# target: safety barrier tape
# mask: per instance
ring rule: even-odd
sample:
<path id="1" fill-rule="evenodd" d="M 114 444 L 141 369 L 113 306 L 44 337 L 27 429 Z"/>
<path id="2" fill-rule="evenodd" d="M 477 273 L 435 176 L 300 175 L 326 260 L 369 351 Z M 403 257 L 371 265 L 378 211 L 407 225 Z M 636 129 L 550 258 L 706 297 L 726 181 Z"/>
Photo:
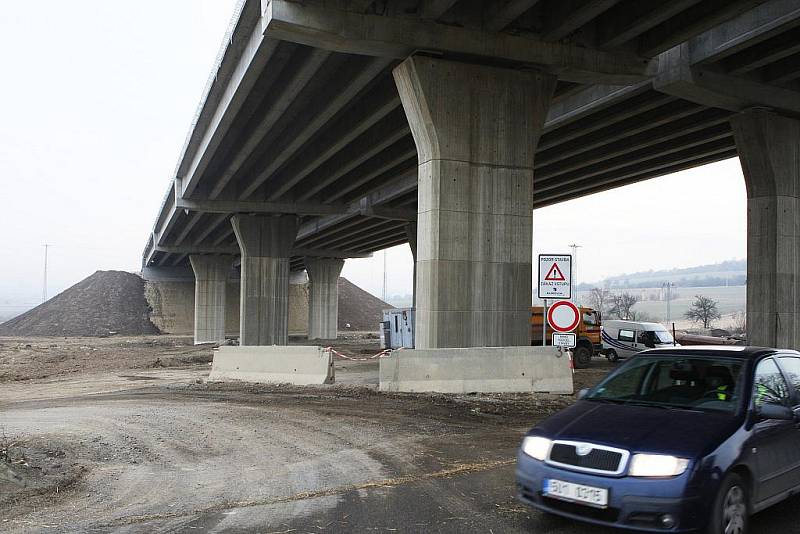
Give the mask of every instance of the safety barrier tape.
<path id="1" fill-rule="evenodd" d="M 342 353 L 336 350 L 332 347 L 327 347 L 323 350 L 330 352 L 335 355 L 341 358 L 352 361 L 369 361 L 378 358 L 388 357 L 392 351 L 391 349 L 387 349 L 383 350 L 376 354 L 368 357 L 362 358 L 355 358 Z"/>

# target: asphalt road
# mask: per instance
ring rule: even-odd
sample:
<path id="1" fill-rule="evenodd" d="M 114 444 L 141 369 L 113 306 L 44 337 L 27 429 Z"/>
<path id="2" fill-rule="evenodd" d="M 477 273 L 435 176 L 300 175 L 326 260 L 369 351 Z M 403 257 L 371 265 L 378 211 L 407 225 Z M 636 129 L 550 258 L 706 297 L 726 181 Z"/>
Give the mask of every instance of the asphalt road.
<path id="1" fill-rule="evenodd" d="M 200 367 L 184 370 L 160 370 L 75 377 L 67 380 L 5 384 L 0 389 L 0 424 L 9 435 L 24 436 L 32 449 L 56 450 L 63 465 L 80 465 L 82 475 L 66 488 L 28 497 L 0 510 L 0 532 L 315 532 L 459 532 L 580 534 L 613 532 L 542 514 L 518 503 L 514 498 L 513 459 L 518 441 L 527 426 L 565 401 L 547 397 L 516 399 L 377 394 L 359 385 L 312 389 L 198 385 L 194 382 L 207 371 Z M 753 533 L 800 532 L 798 498 L 754 517 Z"/>

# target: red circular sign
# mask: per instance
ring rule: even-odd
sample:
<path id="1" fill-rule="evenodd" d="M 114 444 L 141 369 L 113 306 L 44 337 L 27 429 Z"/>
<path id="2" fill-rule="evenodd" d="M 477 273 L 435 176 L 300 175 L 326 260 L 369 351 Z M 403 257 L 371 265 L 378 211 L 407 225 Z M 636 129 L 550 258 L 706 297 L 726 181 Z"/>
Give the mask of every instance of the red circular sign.
<path id="1" fill-rule="evenodd" d="M 553 330 L 559 332 L 569 332 L 574 330 L 578 325 L 580 321 L 580 313 L 578 307 L 569 301 L 563 300 L 554 303 L 548 310 L 547 317 L 548 323 Z"/>

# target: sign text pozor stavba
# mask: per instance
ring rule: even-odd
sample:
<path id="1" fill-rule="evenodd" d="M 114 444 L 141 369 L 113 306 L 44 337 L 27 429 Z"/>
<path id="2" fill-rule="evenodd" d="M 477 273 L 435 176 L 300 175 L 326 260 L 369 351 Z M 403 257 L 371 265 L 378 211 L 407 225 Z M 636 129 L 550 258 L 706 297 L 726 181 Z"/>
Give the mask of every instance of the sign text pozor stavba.
<path id="1" fill-rule="evenodd" d="M 538 297 L 541 299 L 571 299 L 571 255 L 567 254 L 539 254 L 538 287 Z"/>

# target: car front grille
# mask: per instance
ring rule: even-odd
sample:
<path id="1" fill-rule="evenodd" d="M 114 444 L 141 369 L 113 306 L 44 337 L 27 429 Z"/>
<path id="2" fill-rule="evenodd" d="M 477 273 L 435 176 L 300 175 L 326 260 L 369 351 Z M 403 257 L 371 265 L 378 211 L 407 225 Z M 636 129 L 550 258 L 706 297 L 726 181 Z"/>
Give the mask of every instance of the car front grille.
<path id="1" fill-rule="evenodd" d="M 554 465 L 562 466 L 576 470 L 603 474 L 620 475 L 626 466 L 629 453 L 625 450 L 587 443 L 564 441 L 554 441 L 547 462 Z"/>

